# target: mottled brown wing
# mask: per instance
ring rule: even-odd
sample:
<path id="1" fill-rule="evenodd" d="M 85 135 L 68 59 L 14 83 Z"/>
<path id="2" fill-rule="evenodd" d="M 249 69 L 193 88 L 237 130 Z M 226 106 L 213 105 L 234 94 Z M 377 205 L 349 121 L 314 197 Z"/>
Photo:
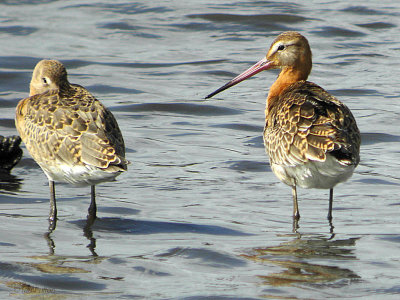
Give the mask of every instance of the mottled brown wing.
<path id="1" fill-rule="evenodd" d="M 310 160 L 315 161 L 325 161 L 327 152 L 336 157 L 341 163 L 358 165 L 359 160 L 360 134 L 353 116 L 349 109 L 342 103 L 316 84 L 304 81 L 300 81 L 288 87 L 280 96 L 280 105 L 273 106 L 268 114 L 264 131 L 264 140 L 271 162 L 280 165 L 292 166 L 305 163 Z"/>
<path id="2" fill-rule="evenodd" d="M 62 162 L 69 164 L 88 164 L 112 172 L 120 170 L 126 170 L 125 149 L 121 133 L 114 117 L 104 106 L 82 87 L 73 85 L 73 89 L 61 94 L 53 91 L 38 95 L 22 100 L 25 104 L 25 109 L 17 109 L 17 127 L 24 129 L 20 133 L 30 153 L 39 164 L 44 163 L 51 165 Z M 18 117 L 18 111 L 22 111 L 23 117 Z M 20 126 L 23 121 L 25 126 Z"/>
<path id="3" fill-rule="evenodd" d="M 42 95 L 37 95 L 21 100 L 17 106 L 16 117 L 16 126 L 22 139 L 31 155 L 39 164 L 44 163 L 49 165 L 53 165 L 60 148 L 64 141 L 61 136 L 59 136 L 52 130 L 55 126 L 51 112 L 53 112 L 54 105 L 52 104 L 58 102 L 58 96 L 55 92 L 50 92 Z"/>
<path id="4" fill-rule="evenodd" d="M 94 102 L 95 110 L 88 112 L 79 112 L 81 120 L 89 120 L 87 130 L 82 135 L 81 144 L 82 142 L 82 161 L 89 164 L 97 165 L 100 163 L 103 167 L 114 169 L 117 167 L 126 170 L 128 162 L 125 158 L 125 147 L 123 138 L 117 122 L 112 113 L 97 100 Z"/>

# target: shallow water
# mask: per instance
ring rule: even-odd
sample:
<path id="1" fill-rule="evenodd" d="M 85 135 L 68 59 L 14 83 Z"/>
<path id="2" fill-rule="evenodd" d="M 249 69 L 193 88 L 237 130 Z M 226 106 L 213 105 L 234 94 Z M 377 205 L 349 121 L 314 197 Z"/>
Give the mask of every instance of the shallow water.
<path id="1" fill-rule="evenodd" d="M 47 237 L 49 193 L 45 176 L 26 151 L 23 159 L 10 176 L 2 176 L 0 184 L 0 219 L 3 229 L 0 233 L 0 298 L 39 298 L 254 299 L 397 298 L 400 292 L 399 159 L 399 114 L 400 42 L 399 27 L 400 3 L 393 1 L 322 1 L 318 4 L 304 1 L 171 1 L 134 2 L 50 1 L 0 1 L 0 34 L 0 128 L 3 135 L 15 134 L 13 116 L 17 102 L 28 95 L 29 81 L 34 66 L 41 58 L 57 58 L 67 66 L 71 82 L 84 85 L 114 112 L 125 138 L 130 170 L 116 181 L 97 187 L 99 216 L 90 232 L 84 232 L 90 189 L 57 185 L 59 217 L 56 231 Z M 361 162 L 351 180 L 335 189 L 333 235 L 327 220 L 328 190 L 299 190 L 301 218 L 298 233 L 292 233 L 292 205 L 290 188 L 279 182 L 270 170 L 261 139 L 265 96 L 276 75 L 274 71 L 265 72 L 205 102 L 205 96 L 261 58 L 276 35 L 285 30 L 299 30 L 309 39 L 313 52 L 314 67 L 310 79 L 324 87 L 352 108 L 362 134 Z"/>

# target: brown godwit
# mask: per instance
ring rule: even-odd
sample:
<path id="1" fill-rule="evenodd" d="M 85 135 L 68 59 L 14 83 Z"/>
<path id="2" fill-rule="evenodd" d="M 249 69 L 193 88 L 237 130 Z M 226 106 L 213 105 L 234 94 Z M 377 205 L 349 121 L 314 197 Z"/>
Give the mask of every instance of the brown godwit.
<path id="1" fill-rule="evenodd" d="M 361 137 L 356 122 L 350 110 L 342 103 L 319 86 L 307 80 L 312 67 L 312 56 L 310 47 L 306 38 L 299 33 L 290 31 L 280 34 L 272 43 L 266 57 L 205 98 L 209 98 L 226 89 L 264 70 L 271 69 L 281 69 L 278 77 L 270 88 L 266 103 L 264 131 L 263 135 L 265 147 L 270 159 L 271 168 L 277 177 L 286 184 L 292 187 L 293 201 L 293 216 L 296 223 L 300 216 L 298 207 L 296 187 L 330 189 L 328 220 L 332 220 L 333 189 L 335 185 L 350 178 L 360 159 L 359 154 Z"/>
<path id="2" fill-rule="evenodd" d="M 16 127 L 30 154 L 42 169 L 48 178 L 50 189 L 50 213 L 49 218 L 51 231 L 55 228 L 57 213 L 55 194 L 55 182 L 65 182 L 77 185 L 91 185 L 91 200 L 88 217 L 92 223 L 96 217 L 95 184 L 106 181 L 111 181 L 122 172 L 127 170 L 128 162 L 125 158 L 125 149 L 123 137 L 113 114 L 105 107 L 82 86 L 68 83 L 66 68 L 57 60 L 42 60 L 35 67 L 30 85 L 30 96 L 20 101 L 16 110 Z"/>

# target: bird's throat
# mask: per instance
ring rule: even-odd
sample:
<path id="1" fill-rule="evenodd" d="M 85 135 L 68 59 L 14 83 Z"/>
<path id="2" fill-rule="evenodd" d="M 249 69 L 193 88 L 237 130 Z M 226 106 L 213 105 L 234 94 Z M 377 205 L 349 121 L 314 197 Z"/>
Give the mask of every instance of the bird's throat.
<path id="1" fill-rule="evenodd" d="M 302 68 L 285 67 L 287 68 L 283 68 L 275 82 L 271 85 L 267 99 L 266 108 L 266 116 L 271 109 L 276 103 L 279 99 L 280 95 L 284 92 L 284 90 L 292 84 L 302 80 L 307 80 L 310 70 L 300 69 Z"/>

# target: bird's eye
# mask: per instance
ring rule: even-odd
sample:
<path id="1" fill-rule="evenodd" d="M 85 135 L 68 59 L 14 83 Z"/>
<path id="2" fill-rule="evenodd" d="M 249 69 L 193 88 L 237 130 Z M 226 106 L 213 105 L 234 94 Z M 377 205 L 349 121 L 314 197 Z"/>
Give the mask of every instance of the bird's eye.
<path id="1" fill-rule="evenodd" d="M 280 51 L 285 49 L 285 46 L 284 45 L 280 45 L 277 50 Z"/>
<path id="2" fill-rule="evenodd" d="M 42 79 L 42 82 L 45 84 L 47 84 L 47 80 L 44 76 Z"/>

